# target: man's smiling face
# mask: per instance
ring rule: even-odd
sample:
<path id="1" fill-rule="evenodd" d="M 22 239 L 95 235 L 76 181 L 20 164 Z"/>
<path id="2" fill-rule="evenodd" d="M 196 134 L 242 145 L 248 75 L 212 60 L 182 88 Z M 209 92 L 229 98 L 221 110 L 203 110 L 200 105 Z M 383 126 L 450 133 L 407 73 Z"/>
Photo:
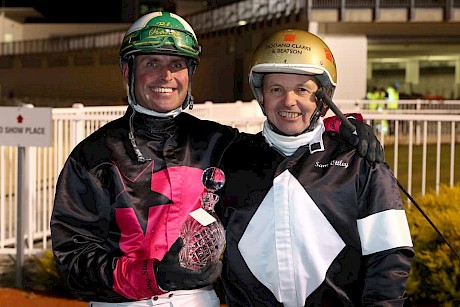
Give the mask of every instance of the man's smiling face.
<path id="1" fill-rule="evenodd" d="M 189 77 L 187 63 L 187 59 L 177 56 L 149 54 L 135 56 L 135 67 L 136 65 L 134 87 L 135 91 L 135 95 L 137 103 L 148 109 L 158 112 L 165 113 L 176 109 L 181 106 L 187 94 L 189 83 Z M 126 82 L 128 79 L 128 68 L 125 64 L 124 71 L 124 75 Z"/>
<path id="2" fill-rule="evenodd" d="M 295 74 L 273 73 L 265 75 L 263 83 L 263 90 L 262 101 L 265 113 L 269 121 L 279 130 L 287 135 L 296 135 L 302 133 L 309 126 L 311 117 L 316 108 L 316 98 L 314 94 L 319 88 L 313 76 Z"/>

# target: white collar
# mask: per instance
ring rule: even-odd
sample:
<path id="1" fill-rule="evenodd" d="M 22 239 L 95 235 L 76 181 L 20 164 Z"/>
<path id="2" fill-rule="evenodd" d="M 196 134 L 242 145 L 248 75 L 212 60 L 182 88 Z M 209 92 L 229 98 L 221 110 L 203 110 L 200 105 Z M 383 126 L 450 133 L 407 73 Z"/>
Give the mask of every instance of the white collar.
<path id="1" fill-rule="evenodd" d="M 291 156 L 300 146 L 310 145 L 310 151 L 312 153 L 324 150 L 322 135 L 325 130 L 323 122 L 321 118 L 317 121 L 317 125 L 314 130 L 310 132 L 306 132 L 296 136 L 289 136 L 281 135 L 273 131 L 270 127 L 267 119 L 264 123 L 262 133 L 265 138 L 267 143 L 286 156 Z M 311 146 L 312 144 L 316 145 L 313 147 Z"/>
<path id="2" fill-rule="evenodd" d="M 173 117 L 173 118 L 180 114 L 182 112 L 182 108 L 180 107 L 171 111 L 163 113 L 162 112 L 158 112 L 148 109 L 144 107 L 139 104 L 135 103 L 132 102 L 130 96 L 128 96 L 128 101 L 135 111 L 144 114 L 156 117 L 165 117 L 163 118 L 169 117 Z"/>

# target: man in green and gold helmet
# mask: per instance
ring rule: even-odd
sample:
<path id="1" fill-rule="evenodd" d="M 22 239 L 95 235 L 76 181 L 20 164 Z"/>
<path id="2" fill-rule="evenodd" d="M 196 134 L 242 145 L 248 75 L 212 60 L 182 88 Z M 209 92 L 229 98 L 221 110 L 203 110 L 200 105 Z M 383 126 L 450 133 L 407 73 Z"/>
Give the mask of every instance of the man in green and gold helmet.
<path id="1" fill-rule="evenodd" d="M 146 15 L 135 22 L 127 32 L 123 40 L 120 52 L 120 63 L 123 74 L 129 85 L 129 103 L 135 108 L 149 108 L 149 104 L 153 106 L 153 109 L 160 108 L 156 106 L 156 102 L 147 102 L 143 101 L 143 97 L 135 97 L 135 90 L 136 70 L 135 60 L 138 56 L 147 55 L 167 55 L 182 58 L 185 60 L 188 76 L 188 86 L 185 92 L 186 96 L 181 102 L 183 110 L 188 106 L 192 107 L 193 103 L 193 99 L 191 95 L 191 78 L 198 64 L 201 49 L 198 43 L 195 33 L 189 24 L 182 18 L 172 13 L 164 12 L 157 12 Z"/>
<path id="2" fill-rule="evenodd" d="M 219 307 L 220 301 L 212 287 L 221 270 L 221 261 L 210 262 L 203 269 L 191 270 L 179 265 L 179 256 L 183 243 L 179 237 L 181 228 L 190 213 L 201 207 L 200 197 L 204 190 L 201 179 L 204 169 L 217 164 L 224 150 L 239 134 L 235 129 L 212 122 L 200 120 L 181 110 L 192 106 L 191 80 L 199 60 L 200 50 L 195 33 L 189 24 L 180 16 L 166 12 L 153 12 L 135 21 L 125 35 L 120 50 L 120 68 L 128 87 L 128 109 L 124 116 L 107 124 L 81 142 L 71 153 L 62 171 L 57 185 L 55 203 L 51 221 L 53 248 L 58 266 L 70 288 L 91 302 L 91 306 L 153 306 L 157 305 Z"/>

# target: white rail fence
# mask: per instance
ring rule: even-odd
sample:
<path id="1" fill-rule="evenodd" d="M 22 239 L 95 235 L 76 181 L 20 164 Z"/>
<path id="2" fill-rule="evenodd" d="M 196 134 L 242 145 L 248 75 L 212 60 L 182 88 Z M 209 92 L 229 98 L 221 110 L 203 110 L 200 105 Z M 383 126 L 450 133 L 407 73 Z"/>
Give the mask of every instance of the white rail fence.
<path id="1" fill-rule="evenodd" d="M 387 158 L 395 175 L 404 174 L 407 179 L 403 184 L 410 194 L 414 189 L 415 180 L 420 185 L 415 188 L 423 194 L 429 189 L 438 190 L 440 184 L 454 185 L 460 181 L 458 155 L 460 148 L 460 101 L 452 101 L 435 103 L 427 101 L 400 101 L 401 110 L 396 111 L 371 111 L 366 108 L 367 101 L 336 101 L 343 112 L 361 112 L 368 123 L 373 124 L 379 121 L 390 121 L 394 122 L 395 132 L 390 136 L 382 130 L 376 132 L 380 141 L 385 147 L 392 148 L 393 155 Z M 88 135 L 106 123 L 123 115 L 127 106 L 86 107 L 76 103 L 73 108 L 54 108 L 52 112 L 53 122 L 53 147 L 34 147 L 26 148 L 26 167 L 29 171 L 27 193 L 28 206 L 22 210 L 26 212 L 25 247 L 25 254 L 33 254 L 49 248 L 49 221 L 53 204 L 56 180 L 67 157 L 76 144 Z M 0 146 L 0 254 L 16 254 L 16 219 L 17 185 L 17 148 L 10 146 Z M 260 132 L 264 118 L 256 101 L 221 104 L 198 104 L 189 112 L 200 118 L 214 120 L 237 128 L 243 131 L 253 133 Z M 413 156 L 418 151 L 422 152 L 422 164 L 418 166 L 422 169 L 421 178 L 413 178 Z M 436 157 L 434 164 L 429 164 L 430 147 L 434 149 Z M 434 177 L 428 173 L 435 167 L 434 184 L 428 185 L 428 177 Z M 402 147 L 406 148 L 407 156 L 403 158 L 399 152 Z M 401 167 L 401 160 L 407 162 L 407 171 Z"/>

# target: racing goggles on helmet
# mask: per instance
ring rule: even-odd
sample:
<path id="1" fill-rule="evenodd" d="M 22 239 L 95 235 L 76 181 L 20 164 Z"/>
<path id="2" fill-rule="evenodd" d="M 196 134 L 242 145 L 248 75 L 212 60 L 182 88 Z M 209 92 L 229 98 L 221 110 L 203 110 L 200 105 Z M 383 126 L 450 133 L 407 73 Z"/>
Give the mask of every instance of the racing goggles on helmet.
<path id="1" fill-rule="evenodd" d="M 160 53 L 173 54 L 192 58 L 198 60 L 201 49 L 197 42 L 196 38 L 189 32 L 185 30 L 175 28 L 165 27 L 158 25 L 150 27 L 146 27 L 127 36 L 122 44 L 126 46 L 126 53 Z"/>

